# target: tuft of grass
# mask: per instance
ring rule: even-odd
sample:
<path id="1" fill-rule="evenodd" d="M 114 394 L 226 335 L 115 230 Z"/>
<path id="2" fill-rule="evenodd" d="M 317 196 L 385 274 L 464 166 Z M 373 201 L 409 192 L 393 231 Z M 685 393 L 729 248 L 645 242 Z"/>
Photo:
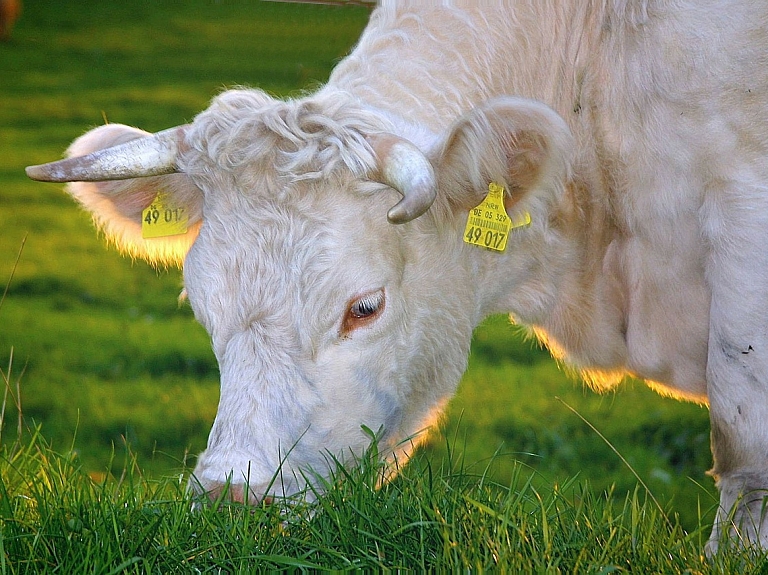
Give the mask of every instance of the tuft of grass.
<path id="1" fill-rule="evenodd" d="M 0 573 L 15 574 L 53 572 L 132 573 L 249 572 L 275 569 L 296 571 L 353 570 L 487 571 L 538 573 L 713 573 L 764 572 L 768 567 L 767 556 L 741 549 L 727 549 L 709 562 L 701 555 L 705 527 L 688 533 L 638 489 L 622 498 L 610 492 L 596 493 L 587 483 L 572 481 L 543 488 L 535 487 L 528 473 L 517 472 L 504 484 L 463 469 L 460 456 L 436 466 L 420 455 L 393 482 L 378 488 L 382 471 L 373 451 L 351 468 L 340 468 L 318 502 L 250 507 L 222 501 L 191 511 L 193 501 L 181 476 L 150 479 L 141 475 L 135 460 L 127 459 L 120 476 L 91 477 L 73 451 L 63 455 L 52 451 L 40 434 L 33 431 L 26 442 L 0 449 Z"/>
<path id="2" fill-rule="evenodd" d="M 39 433 L 32 432 L 26 442 L 0 449 L 0 572 L 13 574 L 51 572 L 133 573 L 250 572 L 264 570 L 318 571 L 331 569 L 346 570 L 495 571 L 515 573 L 756 573 L 768 570 L 768 556 L 748 550 L 729 547 L 710 561 L 701 555 L 705 526 L 688 533 L 638 489 L 621 498 L 611 492 L 597 493 L 585 482 L 570 481 L 537 489 L 527 473 L 515 472 L 508 483 L 497 483 L 484 474 L 472 474 L 463 468 L 460 455 L 437 466 L 420 455 L 392 482 L 379 488 L 382 470 L 373 450 L 349 468 L 339 468 L 323 497 L 312 503 L 248 507 L 222 500 L 190 511 L 194 502 L 181 475 L 156 479 L 143 478 L 133 457 L 125 458 L 120 476 L 90 477 L 73 451 L 62 455 L 51 450 Z"/>

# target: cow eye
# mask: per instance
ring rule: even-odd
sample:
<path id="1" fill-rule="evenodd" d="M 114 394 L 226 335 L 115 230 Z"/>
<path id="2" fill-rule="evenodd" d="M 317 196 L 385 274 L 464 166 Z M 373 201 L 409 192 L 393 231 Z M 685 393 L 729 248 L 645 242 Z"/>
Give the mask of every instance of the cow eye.
<path id="1" fill-rule="evenodd" d="M 382 312 L 385 302 L 385 297 L 383 288 L 375 291 L 365 294 L 351 301 L 348 306 L 341 330 L 343 336 L 364 324 L 373 320 Z"/>

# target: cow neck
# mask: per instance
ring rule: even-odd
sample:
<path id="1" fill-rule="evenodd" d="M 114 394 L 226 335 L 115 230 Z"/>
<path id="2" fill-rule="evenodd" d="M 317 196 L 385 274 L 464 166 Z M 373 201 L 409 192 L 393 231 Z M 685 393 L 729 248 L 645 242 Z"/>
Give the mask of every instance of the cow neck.
<path id="1" fill-rule="evenodd" d="M 569 181 L 563 199 L 550 216 L 537 262 L 540 271 L 534 283 L 513 287 L 516 292 L 523 290 L 537 294 L 517 305 L 528 305 L 527 309 L 510 310 L 516 319 L 529 326 L 538 339 L 548 347 L 556 358 L 579 369 L 590 367 L 622 378 L 628 355 L 625 340 L 625 311 L 619 279 L 611 273 L 611 266 L 606 264 L 612 255 L 610 247 L 618 232 L 612 223 L 607 207 L 593 197 L 587 185 Z"/>

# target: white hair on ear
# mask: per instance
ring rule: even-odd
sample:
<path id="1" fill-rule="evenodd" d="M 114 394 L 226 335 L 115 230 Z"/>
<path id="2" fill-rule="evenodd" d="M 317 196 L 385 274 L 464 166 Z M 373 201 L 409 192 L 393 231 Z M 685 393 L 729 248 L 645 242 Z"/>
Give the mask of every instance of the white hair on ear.
<path id="1" fill-rule="evenodd" d="M 91 214 L 96 225 L 119 250 L 133 257 L 138 257 L 158 265 L 181 265 L 185 255 L 197 236 L 202 216 L 202 193 L 185 174 L 170 174 L 162 176 L 98 182 L 74 182 L 67 184 L 66 190 Z M 186 210 L 189 223 L 186 233 L 167 237 L 144 239 L 142 235 L 142 213 L 152 202 L 160 191 L 173 198 L 174 203 Z M 69 157 L 83 156 L 95 151 L 124 143 L 142 137 L 149 136 L 147 132 L 119 124 L 109 124 L 90 131 L 73 142 L 67 152 Z"/>

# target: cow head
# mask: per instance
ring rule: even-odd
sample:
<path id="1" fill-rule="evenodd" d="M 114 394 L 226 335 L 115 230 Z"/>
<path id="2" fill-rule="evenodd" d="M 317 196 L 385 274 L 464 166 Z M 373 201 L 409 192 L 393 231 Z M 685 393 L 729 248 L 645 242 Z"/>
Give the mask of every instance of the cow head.
<path id="1" fill-rule="evenodd" d="M 27 169 L 31 177 L 51 181 L 72 181 L 67 190 L 93 213 L 96 222 L 122 250 L 158 263 L 183 262 L 185 289 L 196 317 L 209 333 L 221 373 L 221 399 L 206 450 L 200 456 L 192 483 L 214 495 L 229 481 L 237 497 L 249 501 L 298 492 L 318 474 L 363 452 L 372 439 L 368 430 L 378 431 L 379 452 L 402 464 L 455 389 L 465 367 L 473 328 L 489 311 L 497 311 L 504 290 L 530 280 L 535 258 L 525 246 L 546 234 L 548 208 L 559 199 L 568 167 L 569 134 L 560 117 L 540 103 L 510 98 L 491 101 L 461 117 L 442 135 L 413 126 L 419 148 L 401 135 L 405 131 L 379 113 L 329 90 L 291 102 L 277 101 L 258 91 L 234 90 L 222 94 L 192 124 L 153 135 L 121 125 L 107 125 L 91 131 L 72 144 L 67 161 Z M 495 258 L 461 241 L 468 210 L 480 202 L 491 180 L 506 186 L 510 211 L 528 209 L 539 220 L 509 253 Z M 186 233 L 164 238 L 142 239 L 142 213 L 160 193 L 190 216 Z M 505 261 L 503 277 L 490 286 L 480 276 Z"/>

